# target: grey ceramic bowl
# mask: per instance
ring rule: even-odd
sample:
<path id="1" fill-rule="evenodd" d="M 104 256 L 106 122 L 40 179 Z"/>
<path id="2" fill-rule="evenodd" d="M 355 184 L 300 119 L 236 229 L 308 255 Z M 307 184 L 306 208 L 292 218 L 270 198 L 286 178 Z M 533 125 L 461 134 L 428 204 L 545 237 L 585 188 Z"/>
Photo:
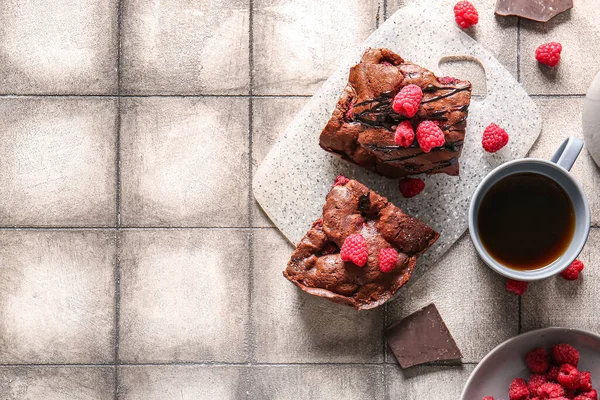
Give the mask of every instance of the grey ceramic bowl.
<path id="1" fill-rule="evenodd" d="M 552 345 L 559 343 L 567 343 L 578 349 L 581 355 L 578 369 L 591 372 L 592 381 L 596 384 L 600 383 L 600 335 L 583 330 L 564 328 L 552 327 L 525 333 L 508 340 L 498 346 L 485 356 L 469 377 L 461 396 L 460 400 L 480 400 L 486 396 L 491 396 L 495 399 L 508 400 L 508 387 L 513 379 L 519 377 L 526 379 L 529 375 L 524 359 L 526 353 L 537 347 L 544 347 L 549 349 Z"/>

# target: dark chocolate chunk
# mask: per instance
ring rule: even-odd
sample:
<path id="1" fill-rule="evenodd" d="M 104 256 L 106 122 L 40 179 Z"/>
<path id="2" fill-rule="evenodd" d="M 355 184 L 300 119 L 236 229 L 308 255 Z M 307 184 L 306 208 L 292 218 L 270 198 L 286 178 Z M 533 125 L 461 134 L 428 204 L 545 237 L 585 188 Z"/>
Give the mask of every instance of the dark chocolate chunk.
<path id="1" fill-rule="evenodd" d="M 453 360 L 462 358 L 462 355 L 453 338 L 433 303 L 395 323 L 385 330 L 385 337 L 387 342 L 402 368 L 406 368 L 428 362 L 444 360 Z"/>
<path id="2" fill-rule="evenodd" d="M 369 211 L 371 205 L 370 200 L 370 192 L 368 193 L 360 196 L 359 199 L 358 206 L 358 210 L 363 213 L 365 213 Z"/>
<path id="3" fill-rule="evenodd" d="M 563 12 L 573 7 L 573 0 L 497 0 L 495 13 L 502 16 L 514 15 L 540 22 L 546 22 L 558 14 Z"/>

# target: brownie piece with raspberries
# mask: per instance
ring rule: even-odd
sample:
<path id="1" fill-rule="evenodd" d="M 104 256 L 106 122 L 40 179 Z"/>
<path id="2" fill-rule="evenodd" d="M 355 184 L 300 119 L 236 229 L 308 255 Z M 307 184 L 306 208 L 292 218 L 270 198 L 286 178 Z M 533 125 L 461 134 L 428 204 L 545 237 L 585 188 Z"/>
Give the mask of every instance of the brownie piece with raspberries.
<path id="1" fill-rule="evenodd" d="M 471 82 L 448 77 L 437 78 L 432 72 L 405 60 L 388 49 L 368 49 L 363 55 L 360 63 L 351 68 L 348 82 L 338 102 L 331 118 L 320 135 L 320 147 L 386 177 L 395 178 L 418 174 L 444 173 L 451 175 L 459 175 L 459 159 L 462 149 L 471 94 Z M 401 122 L 408 120 L 415 131 L 422 121 L 432 121 L 440 127 L 446 143 L 426 153 L 421 149 L 415 135 L 414 141 L 406 148 L 395 143 L 395 130 Z M 408 85 L 416 85 L 421 88 L 423 95 L 416 115 L 410 118 L 394 111 L 392 105 L 394 98 L 401 89 Z"/>
<path id="2" fill-rule="evenodd" d="M 419 220 L 409 216 L 385 198 L 370 190 L 359 182 L 340 176 L 328 194 L 323 209 L 322 217 L 313 223 L 311 228 L 297 246 L 283 274 L 289 280 L 307 293 L 326 298 L 338 303 L 349 305 L 359 310 L 374 308 L 386 302 L 408 281 L 415 267 L 417 258 L 439 238 L 439 234 Z M 357 234 L 361 235 L 366 243 L 367 262 L 361 267 L 349 261 L 343 261 L 341 251 L 347 238 Z M 389 252 L 397 254 L 396 262 L 387 268 L 382 267 L 379 261 L 389 262 Z M 383 249 L 386 257 L 379 255 Z"/>

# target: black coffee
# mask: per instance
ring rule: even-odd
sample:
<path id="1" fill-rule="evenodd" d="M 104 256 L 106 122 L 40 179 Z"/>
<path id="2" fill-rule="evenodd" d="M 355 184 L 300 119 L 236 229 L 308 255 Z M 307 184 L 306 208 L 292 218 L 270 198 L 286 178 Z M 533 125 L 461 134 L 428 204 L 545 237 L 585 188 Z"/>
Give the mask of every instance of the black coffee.
<path id="1" fill-rule="evenodd" d="M 553 180 L 542 175 L 531 173 L 519 173 L 504 178 L 495 184 L 483 197 L 477 216 L 480 239 L 487 252 L 498 262 L 507 267 L 518 270 L 530 270 L 542 268 L 557 260 L 568 248 L 573 237 L 575 228 L 575 215 L 573 206 L 564 189 Z"/>

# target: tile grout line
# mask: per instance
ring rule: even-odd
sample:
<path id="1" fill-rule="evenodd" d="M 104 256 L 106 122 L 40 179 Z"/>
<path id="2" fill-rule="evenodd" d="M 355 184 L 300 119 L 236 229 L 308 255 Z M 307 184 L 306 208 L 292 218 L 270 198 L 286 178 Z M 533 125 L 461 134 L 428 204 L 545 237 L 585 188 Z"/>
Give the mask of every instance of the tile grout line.
<path id="1" fill-rule="evenodd" d="M 120 383 L 119 378 L 119 370 L 120 330 L 120 311 L 121 289 L 120 281 L 121 277 L 120 251 L 121 247 L 121 232 L 117 229 L 116 234 L 115 270 L 115 319 L 114 323 L 115 335 L 114 362 L 115 375 L 114 390 L 115 400 L 118 400 L 119 387 Z"/>
<path id="2" fill-rule="evenodd" d="M 383 0 L 383 15 L 384 21 L 386 21 L 388 17 L 388 0 Z"/>
<path id="3" fill-rule="evenodd" d="M 385 367 L 400 366 L 390 363 L 384 364 L 377 362 L 319 362 L 275 363 L 267 363 L 227 362 L 202 362 L 136 362 L 132 363 L 126 362 L 119 362 L 118 367 L 172 366 L 189 366 L 212 367 L 225 367 L 229 366 L 240 367 L 288 367 L 311 366 L 366 366 Z M 49 363 L 45 364 L 41 363 L 13 363 L 9 364 L 0 364 L 0 368 L 12 368 L 35 367 L 39 368 L 50 367 L 103 367 L 110 368 L 116 365 L 113 363 Z M 453 364 L 441 363 L 428 363 L 420 364 L 420 366 L 431 367 L 440 367 L 455 368 L 464 365 L 477 365 L 477 362 L 465 362 Z"/>
<path id="4" fill-rule="evenodd" d="M 521 54 L 520 55 L 521 47 L 521 18 L 517 16 L 517 76 L 517 80 L 520 85 L 521 81 L 521 72 L 520 68 Z M 522 297 L 518 295 L 518 306 L 517 310 L 518 316 L 517 315 L 518 325 L 518 329 L 517 334 L 520 334 L 522 329 L 522 316 L 521 318 L 522 310 Z"/>
<path id="5" fill-rule="evenodd" d="M 521 35 L 521 18 L 517 17 L 517 69 L 517 80 L 520 84 L 521 82 L 520 69 L 520 61 L 521 57 L 520 53 L 521 41 L 520 37 Z"/>
<path id="6" fill-rule="evenodd" d="M 522 296 L 518 296 L 518 334 L 522 333 Z"/>
<path id="7" fill-rule="evenodd" d="M 386 369 L 387 361 L 386 342 L 384 333 L 385 329 L 388 324 L 388 313 L 389 309 L 387 301 L 383 306 L 382 337 L 382 349 L 383 357 L 382 368 L 383 390 L 384 400 L 389 400 L 388 381 L 387 373 Z"/>
<path id="8" fill-rule="evenodd" d="M 397 366 L 399 369 L 399 364 L 391 363 L 369 362 L 301 362 L 276 363 L 254 362 L 255 363 L 241 362 L 207 361 L 175 361 L 171 362 L 119 362 L 118 367 L 155 367 L 168 366 L 183 367 L 187 366 L 192 367 L 291 367 L 320 366 L 338 367 L 343 366 L 352 367 L 371 366 L 384 368 Z M 114 368 L 116 363 L 54 363 L 42 364 L 38 363 L 4 364 L 0 364 L 0 368 L 48 368 L 75 367 Z M 433 362 L 421 364 L 419 365 L 423 367 L 429 367 L 456 368 L 465 365 L 478 365 L 478 362 L 469 361 L 461 363 L 451 364 L 441 362 L 437 363 Z"/>
<path id="9" fill-rule="evenodd" d="M 388 400 L 390 399 L 389 386 L 389 381 L 387 371 L 387 365 L 385 362 L 382 366 L 383 382 L 383 396 L 384 400 Z"/>
<path id="10" fill-rule="evenodd" d="M 114 94 L 110 95 L 94 94 L 86 94 L 82 95 L 74 94 L 0 94 L 0 99 L 23 98 L 80 98 L 169 98 L 257 98 L 272 98 L 276 99 L 287 98 L 311 98 L 313 95 L 297 94 L 237 94 L 233 95 L 223 94 L 196 94 L 192 95 L 168 94 Z M 560 93 L 562 94 L 527 93 L 531 97 L 584 97 L 586 93 Z M 472 98 L 483 97 L 484 96 L 473 95 Z M 521 71 L 517 71 L 519 75 Z"/>
<path id="11" fill-rule="evenodd" d="M 122 111 L 121 98 L 122 76 L 122 28 L 124 0 L 118 0 L 117 21 L 118 46 L 117 51 L 117 130 L 116 157 L 116 210 L 115 273 L 115 318 L 114 323 L 115 337 L 114 360 L 114 400 L 118 400 L 120 383 L 119 374 L 120 325 L 121 275 L 120 253 L 121 245 L 121 140 L 121 133 Z"/>
<path id="12" fill-rule="evenodd" d="M 153 98 L 201 98 L 205 97 L 212 98 L 309 98 L 313 95 L 301 94 L 201 94 L 119 94 L 76 94 L 72 93 L 58 94 L 27 94 L 6 93 L 0 94 L 0 98 L 10 98 L 33 97 L 68 98 L 72 97 L 81 98 Z"/>
<path id="13" fill-rule="evenodd" d="M 99 227 L 85 226 L 36 227 L 34 226 L 21 226 L 13 227 L 0 227 L 0 231 L 103 231 L 133 231 L 137 230 L 141 231 L 158 230 L 233 230 L 250 231 L 273 230 L 277 230 L 276 226 L 247 227 L 249 226 L 217 227 L 206 226 L 204 227 L 194 226 L 122 226 L 118 227 L 112 226 Z M 600 225 L 596 224 L 590 225 L 590 229 L 600 229 Z"/>
<path id="14" fill-rule="evenodd" d="M 248 226 L 252 227 L 254 223 L 253 212 L 253 134 L 254 88 L 254 0 L 249 0 L 248 40 L 249 46 L 248 52 L 249 74 L 249 93 L 250 97 L 248 101 L 248 174 L 249 178 L 248 187 Z M 248 350 L 247 357 L 248 365 L 251 366 L 255 364 L 255 352 L 256 343 L 253 318 L 254 284 L 254 233 L 252 229 L 248 233 L 248 306 L 247 310 L 248 320 Z M 252 387 L 251 376 L 249 372 L 245 377 L 248 388 Z"/>
<path id="15" fill-rule="evenodd" d="M 4 230 L 9 231 L 29 230 L 36 231 L 50 231 L 71 230 L 75 231 L 80 230 L 108 230 L 106 231 L 115 230 L 123 231 L 130 230 L 184 230 L 188 229 L 193 230 L 272 230 L 277 228 L 273 226 L 254 227 L 242 226 L 223 227 L 199 226 L 119 226 L 121 227 L 113 226 L 98 227 L 88 226 L 68 226 L 46 227 L 24 226 L 0 227 L 0 231 Z"/>
<path id="16" fill-rule="evenodd" d="M 389 316 L 388 315 L 389 307 L 388 309 L 388 304 L 387 302 L 383 304 L 382 333 L 382 346 L 383 364 L 387 363 L 387 358 L 386 345 L 385 336 L 384 335 L 385 329 L 388 325 Z"/>

